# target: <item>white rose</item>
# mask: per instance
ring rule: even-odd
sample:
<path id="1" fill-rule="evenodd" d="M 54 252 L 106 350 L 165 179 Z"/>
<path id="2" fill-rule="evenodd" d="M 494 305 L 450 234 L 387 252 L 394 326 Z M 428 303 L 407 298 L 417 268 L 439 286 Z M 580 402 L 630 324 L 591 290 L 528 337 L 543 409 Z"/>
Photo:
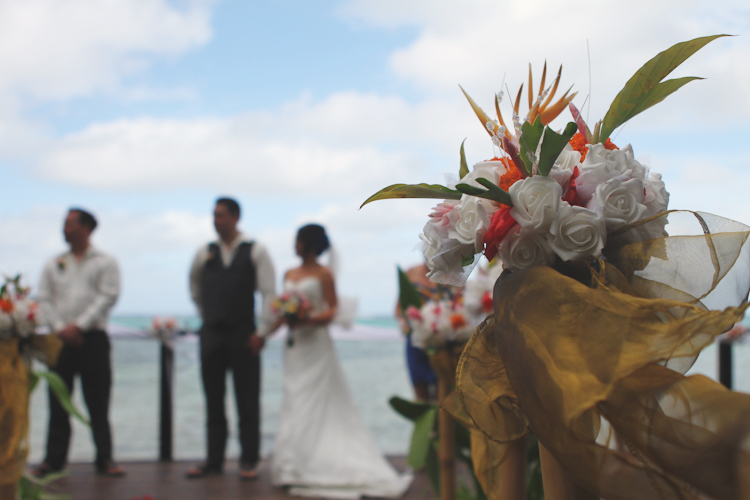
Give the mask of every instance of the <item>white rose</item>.
<path id="1" fill-rule="evenodd" d="M 668 210 L 669 194 L 666 190 L 664 182 L 661 179 L 661 174 L 656 173 L 652 173 L 649 178 L 643 181 L 645 193 L 644 200 L 644 204 L 647 208 L 647 215 L 650 216 L 658 214 Z"/>
<path id="2" fill-rule="evenodd" d="M 536 265 L 549 265 L 555 262 L 555 255 L 546 240 L 544 233 L 530 230 L 516 225 L 505 237 L 499 247 L 499 255 L 506 269 L 513 271 L 524 269 Z"/>
<path id="3" fill-rule="evenodd" d="M 589 201 L 597 186 L 613 178 L 620 178 L 627 180 L 634 178 L 644 180 L 649 170 L 633 158 L 632 146 L 628 145 L 618 150 L 607 150 L 602 143 L 594 145 L 588 145 L 588 153 L 581 166 L 581 174 L 576 181 L 576 185 L 578 193 L 584 203 Z"/>
<path id="4" fill-rule="evenodd" d="M 444 240 L 448 238 L 447 231 L 443 227 L 429 221 L 424 227 L 422 232 L 419 236 L 423 243 L 423 252 L 428 265 L 439 252 L 443 244 Z"/>
<path id="5" fill-rule="evenodd" d="M 579 260 L 589 256 L 600 257 L 602 249 L 606 243 L 606 227 L 603 219 L 594 212 L 585 208 L 577 206 L 572 206 L 564 202 L 547 235 L 547 240 L 551 248 L 562 260 L 569 261 Z"/>
<path id="6" fill-rule="evenodd" d="M 460 204 L 455 208 L 449 212 L 447 216 L 450 222 L 448 229 L 448 236 L 464 245 L 474 245 L 474 253 L 481 253 L 483 250 L 483 240 L 486 232 L 490 225 L 491 215 L 496 210 L 490 202 L 477 197 L 467 195 L 463 195 Z"/>
<path id="7" fill-rule="evenodd" d="M 456 240 L 448 238 L 447 234 L 442 231 L 442 228 L 428 221 L 424 228 L 423 233 L 419 235 L 424 247 L 423 252 L 425 257 L 426 263 L 430 270 L 428 274 L 428 278 L 438 277 L 448 275 L 460 277 L 459 281 L 463 280 L 464 269 L 462 263 L 464 257 L 474 256 L 474 243 L 468 245 L 462 244 Z"/>
<path id="8" fill-rule="evenodd" d="M 596 191 L 587 204 L 586 207 L 595 212 L 604 219 L 608 232 L 645 217 L 647 208 L 644 204 L 644 189 L 642 180 L 633 178 L 629 180 L 612 179 L 596 187 Z"/>
<path id="9" fill-rule="evenodd" d="M 548 230 L 561 204 L 562 188 L 555 180 L 545 176 L 537 175 L 516 182 L 510 187 L 509 192 L 513 206 L 510 211 L 511 216 L 523 227 L 536 231 L 544 231 Z"/>
<path id="10" fill-rule="evenodd" d="M 484 178 L 489 180 L 495 184 L 498 184 L 500 176 L 504 174 L 507 170 L 505 164 L 500 161 L 487 161 L 475 164 L 470 172 L 463 177 L 460 181 L 461 183 L 465 183 L 475 187 L 484 187 L 475 180 L 478 178 Z"/>
<path id="11" fill-rule="evenodd" d="M 581 154 L 573 149 L 571 145 L 568 143 L 558 157 L 549 174 L 549 176 L 557 181 L 565 192 L 568 188 L 570 179 L 576 166 L 580 165 Z"/>

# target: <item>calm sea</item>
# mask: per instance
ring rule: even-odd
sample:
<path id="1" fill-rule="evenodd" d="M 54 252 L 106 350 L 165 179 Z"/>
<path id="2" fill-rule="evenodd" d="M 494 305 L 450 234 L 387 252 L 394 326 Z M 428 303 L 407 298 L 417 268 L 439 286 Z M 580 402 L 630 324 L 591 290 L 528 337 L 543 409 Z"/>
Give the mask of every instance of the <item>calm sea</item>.
<path id="1" fill-rule="evenodd" d="M 406 454 L 411 433 L 411 424 L 394 413 L 386 403 L 393 394 L 408 398 L 412 395 L 405 363 L 403 342 L 395 332 L 396 324 L 390 317 L 358 320 L 359 327 L 378 327 L 392 331 L 391 340 L 357 340 L 357 326 L 350 336 L 335 340 L 336 349 L 355 401 L 383 452 L 390 454 Z M 160 344 L 154 340 L 139 338 L 112 338 L 112 351 L 114 378 L 111 413 L 117 461 L 158 459 L 159 371 Z M 174 455 L 176 459 L 201 459 L 204 452 L 204 402 L 200 382 L 197 344 L 194 337 L 185 337 L 176 342 L 175 351 L 174 407 Z M 282 338 L 273 338 L 267 343 L 262 360 L 262 454 L 267 457 L 272 451 L 282 396 Z M 45 387 L 41 383 L 31 400 L 31 463 L 42 459 L 46 436 L 47 400 Z M 734 351 L 734 371 L 735 389 L 750 393 L 750 344 L 736 344 Z M 93 461 L 94 453 L 89 431 L 82 424 L 75 422 L 70 461 Z M 717 373 L 717 349 L 713 345 L 703 352 L 689 373 L 700 373 L 715 378 Z M 237 458 L 236 417 L 230 376 L 228 380 L 227 403 L 230 432 L 228 456 Z M 112 324 L 139 329 L 146 329 L 152 317 L 115 317 Z M 198 318 L 178 318 L 187 329 L 197 327 Z M 74 388 L 74 396 L 79 408 L 85 408 L 79 385 Z"/>

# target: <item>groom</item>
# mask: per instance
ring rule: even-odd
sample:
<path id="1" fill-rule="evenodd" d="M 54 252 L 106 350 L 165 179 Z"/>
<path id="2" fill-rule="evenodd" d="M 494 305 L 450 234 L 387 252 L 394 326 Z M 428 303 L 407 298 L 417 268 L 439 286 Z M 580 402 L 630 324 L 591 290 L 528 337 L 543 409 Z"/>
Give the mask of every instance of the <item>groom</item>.
<path id="1" fill-rule="evenodd" d="M 260 352 L 272 321 L 270 305 L 275 295 L 275 279 L 273 265 L 266 249 L 240 232 L 237 227 L 240 216 L 240 205 L 232 198 L 218 198 L 214 210 L 214 226 L 220 239 L 200 248 L 194 258 L 190 272 L 190 288 L 192 297 L 202 318 L 200 337 L 201 374 L 206 399 L 207 419 L 207 460 L 187 471 L 187 478 L 198 478 L 222 473 L 228 431 L 224 405 L 226 372 L 232 370 L 239 421 L 239 433 L 241 449 L 240 475 L 244 479 L 254 479 L 257 475 L 260 439 Z M 260 328 L 255 324 L 255 290 L 261 291 L 263 299 Z"/>

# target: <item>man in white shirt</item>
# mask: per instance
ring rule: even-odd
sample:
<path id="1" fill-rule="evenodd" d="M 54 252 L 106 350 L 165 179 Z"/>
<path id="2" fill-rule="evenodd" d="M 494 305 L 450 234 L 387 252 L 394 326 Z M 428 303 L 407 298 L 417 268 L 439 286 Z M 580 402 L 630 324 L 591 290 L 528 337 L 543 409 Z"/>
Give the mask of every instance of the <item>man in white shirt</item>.
<path id="1" fill-rule="evenodd" d="M 273 321 L 270 305 L 275 295 L 275 279 L 273 265 L 268 253 L 262 245 L 248 238 L 236 229 L 241 214 L 239 204 L 231 198 L 218 198 L 214 211 L 214 225 L 220 239 L 200 248 L 193 261 L 190 272 L 190 288 L 192 297 L 202 317 L 200 341 L 201 372 L 207 408 L 207 460 L 187 471 L 187 478 L 197 478 L 222 473 L 228 431 L 224 405 L 226 372 L 232 370 L 239 420 L 239 434 L 241 450 L 240 474 L 243 479 L 254 479 L 257 475 L 260 440 L 260 352 Z M 261 292 L 263 299 L 260 325 L 256 325 L 254 296 L 256 290 Z"/>
<path id="2" fill-rule="evenodd" d="M 121 477 L 125 471 L 112 460 L 113 448 L 111 430 L 108 415 L 112 380 L 109 339 L 105 331 L 110 310 L 118 298 L 120 287 L 120 275 L 116 260 L 91 245 L 90 236 L 97 225 L 96 219 L 87 211 L 73 207 L 68 213 L 64 223 L 63 234 L 71 250 L 49 260 L 44 267 L 38 291 L 38 301 L 43 316 L 51 328 L 64 342 L 56 366 L 52 369 L 64 380 L 71 393 L 75 374 L 80 375 L 84 399 L 89 412 L 93 437 L 97 452 L 95 466 L 98 474 Z M 66 463 L 71 435 L 70 417 L 50 390 L 49 399 L 50 416 L 45 460 L 34 470 L 37 477 L 61 470 Z"/>

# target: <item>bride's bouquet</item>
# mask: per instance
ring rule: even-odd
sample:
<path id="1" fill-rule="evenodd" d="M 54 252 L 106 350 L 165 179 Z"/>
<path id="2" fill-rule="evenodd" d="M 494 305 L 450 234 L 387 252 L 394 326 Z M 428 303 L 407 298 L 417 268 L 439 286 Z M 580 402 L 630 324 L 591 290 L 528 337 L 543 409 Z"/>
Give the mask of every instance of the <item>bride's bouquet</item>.
<path id="1" fill-rule="evenodd" d="M 285 291 L 282 295 L 278 296 L 272 303 L 272 311 L 277 317 L 285 319 L 290 326 L 303 321 L 309 317 L 312 309 L 310 302 L 304 295 L 296 291 Z"/>
<path id="2" fill-rule="evenodd" d="M 17 274 L 15 278 L 6 278 L 5 282 L 0 289 L 0 338 L 7 339 L 16 337 L 21 338 L 26 338 L 32 335 L 35 331 L 37 324 L 39 309 L 37 302 L 31 299 L 29 294 L 30 288 L 21 286 L 21 276 Z"/>

